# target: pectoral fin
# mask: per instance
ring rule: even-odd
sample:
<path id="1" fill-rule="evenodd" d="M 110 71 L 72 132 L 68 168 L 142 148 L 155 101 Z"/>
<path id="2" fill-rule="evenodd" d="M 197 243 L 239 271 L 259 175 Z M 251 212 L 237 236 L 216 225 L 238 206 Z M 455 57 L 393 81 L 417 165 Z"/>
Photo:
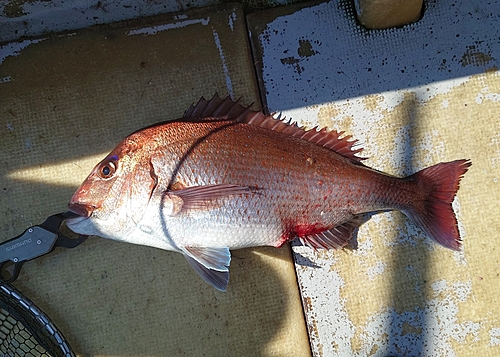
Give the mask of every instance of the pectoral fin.
<path id="1" fill-rule="evenodd" d="M 210 284 L 219 291 L 225 291 L 229 280 L 229 268 L 231 257 L 229 249 L 227 247 L 219 248 L 195 247 L 190 246 L 182 249 L 186 259 L 191 266 L 202 278 L 206 282 Z"/>
<path id="2" fill-rule="evenodd" d="M 219 199 L 230 196 L 252 193 L 249 187 L 225 184 L 220 184 L 218 185 L 211 185 L 187 187 L 176 190 L 170 191 L 166 193 L 171 199 L 174 204 L 173 212 L 178 215 L 181 211 L 207 209 L 221 206 L 221 202 Z"/>

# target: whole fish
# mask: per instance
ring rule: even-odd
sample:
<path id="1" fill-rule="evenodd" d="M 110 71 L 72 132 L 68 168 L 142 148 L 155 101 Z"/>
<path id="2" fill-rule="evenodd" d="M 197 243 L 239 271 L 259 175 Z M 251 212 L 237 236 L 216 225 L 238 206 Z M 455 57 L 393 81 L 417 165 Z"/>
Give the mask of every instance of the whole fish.
<path id="1" fill-rule="evenodd" d="M 458 160 L 429 167 L 405 178 L 394 177 L 364 166 L 354 141 L 338 132 L 314 129 L 306 131 L 297 126 L 242 106 L 229 98 L 223 99 L 215 96 L 210 100 L 202 99 L 188 110 L 183 118 L 147 127 L 128 136 L 105 158 L 96 166 L 70 200 L 69 210 L 81 216 L 68 220 L 67 226 L 78 234 L 94 235 L 130 243 L 145 245 L 182 253 L 190 264 L 203 279 L 219 290 L 225 291 L 229 280 L 230 250 L 256 246 L 280 246 L 298 237 L 302 243 L 315 248 L 340 248 L 346 245 L 362 222 L 361 215 L 368 212 L 396 209 L 403 212 L 435 241 L 448 248 L 460 249 L 460 237 L 451 203 L 459 187 L 459 182 L 471 164 L 469 160 Z"/>

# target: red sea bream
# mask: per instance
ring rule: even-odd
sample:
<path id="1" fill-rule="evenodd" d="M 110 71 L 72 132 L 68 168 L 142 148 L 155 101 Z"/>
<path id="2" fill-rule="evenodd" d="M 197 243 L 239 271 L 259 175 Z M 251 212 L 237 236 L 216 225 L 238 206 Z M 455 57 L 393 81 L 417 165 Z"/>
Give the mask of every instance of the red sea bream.
<path id="1" fill-rule="evenodd" d="M 96 166 L 71 199 L 69 209 L 80 216 L 67 221 L 68 227 L 77 233 L 98 236 L 182 253 L 204 280 L 220 290 L 225 291 L 229 280 L 230 250 L 256 246 L 281 246 L 297 237 L 304 243 L 314 248 L 340 248 L 348 243 L 357 227 L 362 223 L 361 215 L 368 212 L 397 209 L 403 212 L 435 241 L 448 248 L 460 249 L 460 238 L 454 213 L 451 204 L 458 189 L 460 180 L 471 164 L 467 159 L 434 165 L 405 178 L 393 177 L 365 166 L 357 155 L 361 150 L 340 133 L 323 129 L 306 131 L 296 126 L 241 106 L 228 98 L 224 100 L 216 96 L 210 101 L 202 99 L 188 110 L 183 118 L 158 124 L 138 131 L 125 138 L 107 157 Z"/>

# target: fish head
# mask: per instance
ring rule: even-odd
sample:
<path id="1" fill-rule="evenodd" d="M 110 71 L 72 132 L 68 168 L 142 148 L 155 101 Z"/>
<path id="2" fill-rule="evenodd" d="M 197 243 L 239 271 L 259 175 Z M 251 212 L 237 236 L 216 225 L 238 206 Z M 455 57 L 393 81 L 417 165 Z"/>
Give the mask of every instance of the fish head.
<path id="1" fill-rule="evenodd" d="M 127 138 L 114 149 L 108 156 L 95 166 L 90 174 L 72 196 L 68 206 L 69 210 L 79 216 L 67 220 L 67 226 L 76 233 L 87 235 L 96 235 L 106 238 L 121 240 L 135 228 L 143 216 L 157 183 L 156 177 L 148 153 L 148 145 L 143 145 L 133 138 Z"/>

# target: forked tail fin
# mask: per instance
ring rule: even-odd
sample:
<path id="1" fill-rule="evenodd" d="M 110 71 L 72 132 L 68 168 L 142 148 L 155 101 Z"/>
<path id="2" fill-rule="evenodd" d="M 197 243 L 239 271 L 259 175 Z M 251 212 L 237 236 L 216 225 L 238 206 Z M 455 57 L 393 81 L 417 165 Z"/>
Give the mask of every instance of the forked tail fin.
<path id="1" fill-rule="evenodd" d="M 457 225 L 457 221 L 452 206 L 452 202 L 459 188 L 459 183 L 461 179 L 471 165 L 470 160 L 459 160 L 451 162 L 442 163 L 426 168 L 406 178 L 415 182 L 419 188 L 419 198 L 413 207 L 404 211 L 410 218 L 434 240 L 445 247 L 455 250 L 459 250 L 461 245 L 461 241 Z"/>

